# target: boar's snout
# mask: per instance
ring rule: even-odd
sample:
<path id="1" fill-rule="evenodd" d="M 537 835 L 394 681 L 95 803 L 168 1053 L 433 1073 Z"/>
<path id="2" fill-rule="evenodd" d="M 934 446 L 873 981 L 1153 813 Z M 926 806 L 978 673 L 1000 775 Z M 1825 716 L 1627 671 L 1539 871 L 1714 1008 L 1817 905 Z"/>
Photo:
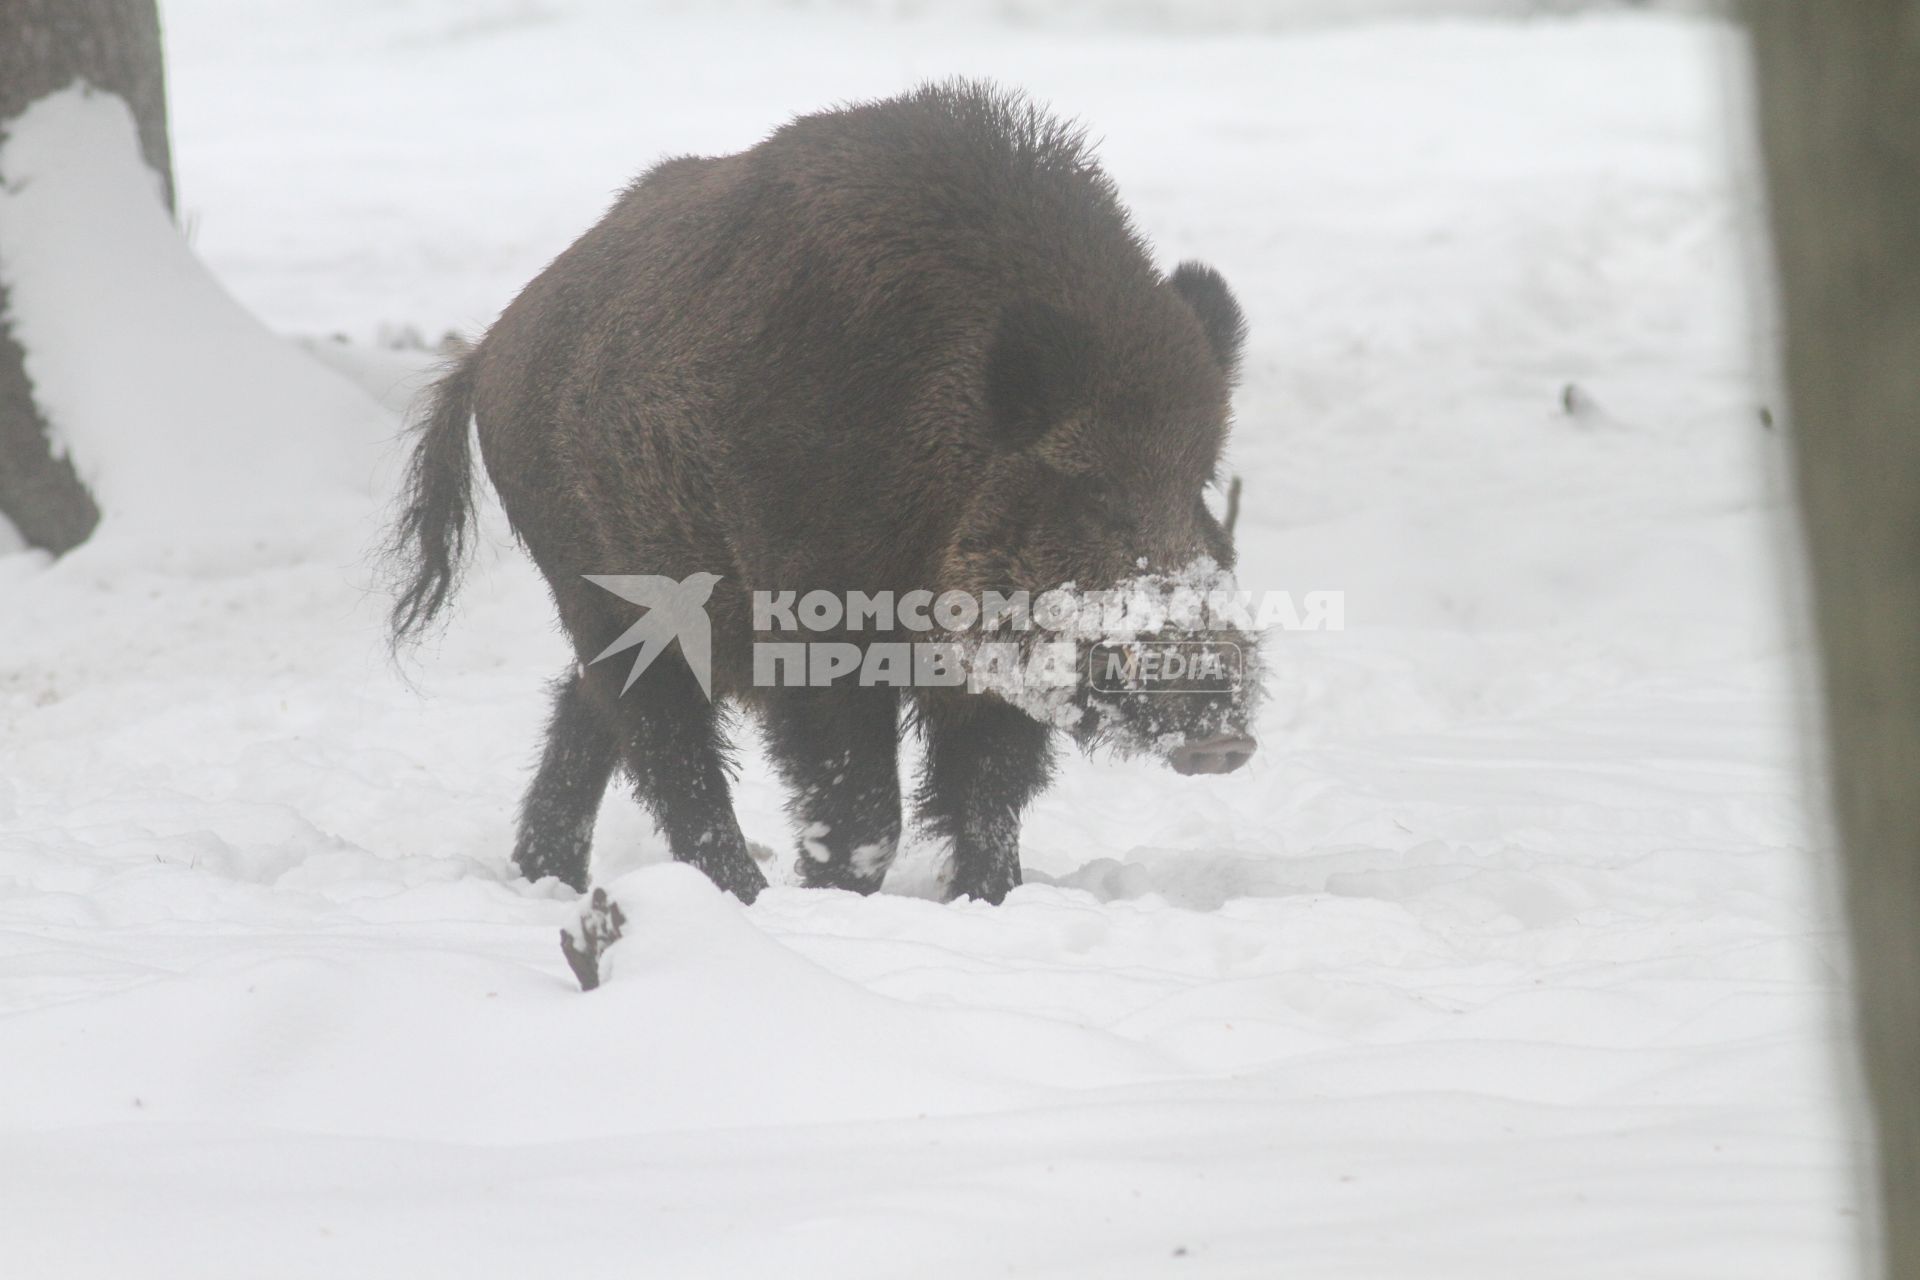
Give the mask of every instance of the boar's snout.
<path id="1" fill-rule="evenodd" d="M 1232 772 L 1243 766 L 1257 750 L 1257 743 L 1246 735 L 1224 735 L 1200 741 L 1184 743 L 1170 753 L 1169 762 L 1176 771 L 1183 775 L 1223 774 Z"/>
<path id="2" fill-rule="evenodd" d="M 1170 752 L 1169 763 L 1181 775 L 1220 774 L 1232 772 L 1243 766 L 1257 750 L 1256 740 L 1243 734 L 1228 734 L 1182 744 Z"/>

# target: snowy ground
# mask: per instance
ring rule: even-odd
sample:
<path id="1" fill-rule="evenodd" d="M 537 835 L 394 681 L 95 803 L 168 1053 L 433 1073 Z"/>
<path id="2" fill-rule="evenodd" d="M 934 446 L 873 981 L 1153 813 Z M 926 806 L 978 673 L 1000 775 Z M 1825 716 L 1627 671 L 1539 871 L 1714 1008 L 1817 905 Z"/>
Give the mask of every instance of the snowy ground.
<path id="1" fill-rule="evenodd" d="M 838 6 L 636 12 L 612 1 L 167 0 L 182 213 L 196 249 L 241 304 L 348 376 L 293 358 L 170 257 L 150 221 L 108 226 L 124 263 L 65 248 L 59 181 L 0 196 L 0 228 L 34 227 L 35 262 L 8 262 L 118 346 L 58 370 L 69 442 L 115 514 L 94 542 L 56 566 L 15 550 L 0 563 L 0 1243 L 14 1276 L 736 1276 L 1828 1277 L 1850 1274 L 1860 1223 L 1835 1009 L 1840 949 L 1804 795 L 1800 655 L 1776 581 L 1781 503 L 1745 291 L 1752 194 L 1732 173 L 1725 32 L 1685 16 L 1441 22 L 1192 34 L 983 20 L 868 22 Z M 396 417 L 425 360 L 374 338 L 482 324 L 643 165 L 667 152 L 735 150 L 790 113 L 954 71 L 997 75 L 1094 122 L 1110 166 L 1166 261 L 1204 255 L 1236 285 L 1254 327 L 1237 440 L 1245 586 L 1347 592 L 1345 633 L 1280 637 L 1260 757 L 1226 779 L 1076 759 L 1028 822 L 1028 884 L 999 909 L 926 900 L 927 860 L 909 857 L 881 898 L 776 888 L 746 911 L 674 866 L 631 802 L 608 805 L 596 871 L 619 886 L 635 926 L 611 985 L 580 996 L 554 944 L 569 898 L 510 877 L 510 821 L 563 644 L 497 520 L 454 627 L 403 683 L 384 663 L 365 553 L 394 474 Z M 748 835 L 788 849 L 778 792 L 753 758 L 738 789 Z"/>

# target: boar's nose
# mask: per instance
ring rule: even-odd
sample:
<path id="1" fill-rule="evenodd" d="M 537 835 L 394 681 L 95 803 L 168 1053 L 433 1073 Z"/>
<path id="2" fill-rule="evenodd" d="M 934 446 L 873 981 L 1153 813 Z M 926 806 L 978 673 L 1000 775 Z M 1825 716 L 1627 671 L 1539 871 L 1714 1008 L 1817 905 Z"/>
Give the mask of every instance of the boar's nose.
<path id="1" fill-rule="evenodd" d="M 1223 735 L 1214 738 L 1185 743 L 1174 749 L 1169 758 L 1172 767 L 1182 775 L 1211 774 L 1224 774 L 1238 769 L 1248 761 L 1257 748 L 1256 741 L 1245 735 Z"/>

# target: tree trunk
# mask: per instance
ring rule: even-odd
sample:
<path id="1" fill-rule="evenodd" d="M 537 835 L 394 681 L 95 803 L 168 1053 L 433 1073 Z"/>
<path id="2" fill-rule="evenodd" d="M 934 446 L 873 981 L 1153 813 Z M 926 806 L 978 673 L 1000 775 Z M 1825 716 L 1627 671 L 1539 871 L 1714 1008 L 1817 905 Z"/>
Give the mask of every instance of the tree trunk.
<path id="1" fill-rule="evenodd" d="M 172 176 L 166 123 L 163 67 L 156 0 L 0 0 L 0 129 L 38 99 L 80 80 L 125 99 L 136 119 L 144 158 L 160 177 L 168 207 L 172 208 Z M 49 447 L 47 425 L 34 400 L 24 365 L 24 352 L 4 320 L 9 304 L 5 280 L 0 278 L 0 508 L 30 544 L 61 554 L 89 536 L 100 516 L 96 505 L 66 458 L 54 456 Z"/>
<path id="2" fill-rule="evenodd" d="M 1762 145 L 1783 303 L 1786 378 L 1793 408 L 1798 490 L 1805 518 L 1826 697 L 1833 811 L 1842 848 L 1864 1071 L 1877 1133 L 1882 1258 L 1892 1280 L 1920 1280 L 1920 0 L 1751 0 Z"/>

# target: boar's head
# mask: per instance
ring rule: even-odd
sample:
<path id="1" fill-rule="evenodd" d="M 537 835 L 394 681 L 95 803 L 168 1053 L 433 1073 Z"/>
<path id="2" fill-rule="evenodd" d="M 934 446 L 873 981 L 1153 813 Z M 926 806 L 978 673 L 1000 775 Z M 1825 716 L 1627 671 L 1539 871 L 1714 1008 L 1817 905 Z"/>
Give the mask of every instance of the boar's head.
<path id="1" fill-rule="evenodd" d="M 1242 765 L 1254 751 L 1249 722 L 1259 684 L 1254 637 L 1205 610 L 1175 607 L 1171 615 L 1115 610 L 1114 598 L 1166 597 L 1231 591 L 1234 551 L 1229 533 L 1207 507 L 1203 490 L 1217 478 L 1244 331 L 1241 311 L 1217 271 L 1189 262 L 1123 307 L 1017 300 L 1001 314 L 985 362 L 984 390 L 990 436 L 982 480 L 948 550 L 947 581 L 966 591 L 1067 592 L 1086 602 L 1071 624 L 1027 632 L 1028 642 L 1072 642 L 1078 662 L 1075 685 L 1046 691 L 992 687 L 992 691 L 1073 734 L 1085 746 L 1157 754 L 1183 773 L 1227 772 Z"/>

